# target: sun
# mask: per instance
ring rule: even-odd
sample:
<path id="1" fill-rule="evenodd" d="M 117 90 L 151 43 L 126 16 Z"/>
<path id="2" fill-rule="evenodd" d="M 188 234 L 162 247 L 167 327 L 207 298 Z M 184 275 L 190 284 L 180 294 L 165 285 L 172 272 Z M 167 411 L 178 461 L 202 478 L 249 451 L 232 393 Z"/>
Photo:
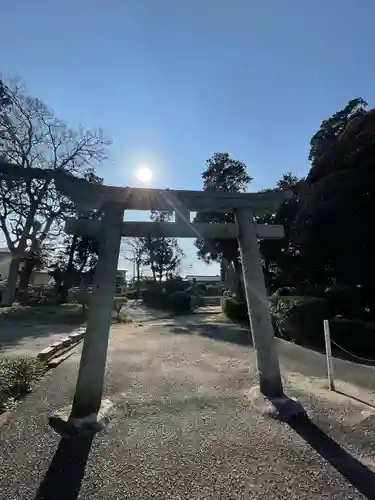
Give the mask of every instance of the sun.
<path id="1" fill-rule="evenodd" d="M 135 173 L 136 177 L 139 181 L 143 183 L 147 183 L 152 179 L 153 175 L 153 173 L 150 168 L 146 167 L 141 167 L 137 169 Z"/>

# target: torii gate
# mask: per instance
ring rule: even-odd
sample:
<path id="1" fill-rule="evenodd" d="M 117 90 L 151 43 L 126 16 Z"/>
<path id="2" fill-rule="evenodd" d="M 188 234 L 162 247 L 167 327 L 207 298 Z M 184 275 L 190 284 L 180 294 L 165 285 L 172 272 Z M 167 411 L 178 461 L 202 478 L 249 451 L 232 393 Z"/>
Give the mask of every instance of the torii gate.
<path id="1" fill-rule="evenodd" d="M 283 226 L 276 225 L 254 224 L 254 215 L 276 211 L 285 199 L 290 198 L 290 193 L 277 192 L 259 193 L 229 193 L 210 191 L 196 191 L 160 189 L 123 188 L 91 184 L 85 180 L 76 178 L 61 171 L 49 171 L 38 169 L 26 170 L 11 166 L 0 165 L 0 171 L 8 177 L 53 177 L 58 190 L 73 201 L 79 214 L 95 209 L 102 213 L 101 221 L 81 218 L 69 220 L 66 225 L 66 233 L 97 238 L 99 242 L 99 253 L 77 382 L 72 408 L 50 419 L 50 423 L 58 432 L 70 434 L 98 428 L 98 416 L 101 406 L 113 297 L 115 293 L 115 280 L 122 236 L 145 236 L 188 237 L 228 239 L 238 238 L 242 265 L 247 304 L 256 358 L 260 392 L 271 401 L 291 401 L 284 397 L 279 365 L 259 249 L 258 238 L 278 239 L 284 236 Z M 128 210 L 168 210 L 175 212 L 175 222 L 124 222 L 124 212 Z M 235 213 L 235 224 L 190 223 L 190 212 Z"/>

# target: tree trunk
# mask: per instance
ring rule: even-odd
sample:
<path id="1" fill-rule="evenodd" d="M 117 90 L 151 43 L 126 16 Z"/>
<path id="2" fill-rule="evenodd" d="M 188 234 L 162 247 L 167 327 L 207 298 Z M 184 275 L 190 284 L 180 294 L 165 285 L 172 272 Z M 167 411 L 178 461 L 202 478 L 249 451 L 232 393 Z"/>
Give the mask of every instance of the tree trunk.
<path id="1" fill-rule="evenodd" d="M 11 262 L 10 264 L 8 277 L 6 286 L 3 293 L 1 303 L 2 306 L 11 306 L 15 300 L 17 284 L 17 282 L 19 271 L 20 262 L 21 260 L 19 256 L 12 256 Z"/>
<path id="2" fill-rule="evenodd" d="M 75 234 L 72 239 L 71 244 L 69 250 L 69 255 L 67 264 L 66 269 L 62 278 L 60 281 L 60 285 L 58 291 L 59 302 L 62 303 L 66 302 L 69 293 L 69 289 L 71 288 L 73 281 L 72 276 L 72 272 L 74 272 L 74 267 L 73 263 L 74 259 L 74 254 L 77 244 L 78 237 Z"/>
<path id="3" fill-rule="evenodd" d="M 140 297 L 140 267 L 141 263 L 138 261 L 136 261 L 136 279 L 135 283 L 136 295 L 139 300 Z"/>
<path id="4" fill-rule="evenodd" d="M 238 290 L 234 267 L 232 262 L 230 262 L 226 259 L 223 259 L 222 262 L 223 272 L 224 276 L 223 277 L 226 285 L 232 293 L 237 293 Z"/>
<path id="5" fill-rule="evenodd" d="M 267 259 L 263 259 L 263 271 L 265 282 L 266 287 L 267 289 L 268 295 L 270 295 L 271 285 L 271 280 L 270 265 Z"/>
<path id="6" fill-rule="evenodd" d="M 19 274 L 18 292 L 17 297 L 21 305 L 27 305 L 29 296 L 29 284 L 33 269 L 35 264 L 35 260 L 32 256 L 28 256 L 27 258 L 23 260 L 23 267 Z"/>
<path id="7" fill-rule="evenodd" d="M 20 273 L 19 288 L 20 291 L 27 291 L 30 281 L 31 276 L 35 265 L 35 260 L 32 256 L 28 256 L 24 261 L 24 265 Z"/>
<path id="8" fill-rule="evenodd" d="M 25 260 L 23 268 L 20 274 L 19 287 L 20 292 L 22 295 L 27 297 L 30 280 L 32 273 L 38 261 L 40 262 L 40 258 L 42 245 L 46 238 L 51 227 L 54 217 L 50 217 L 45 226 L 43 233 L 38 237 L 34 237 L 29 251 Z"/>

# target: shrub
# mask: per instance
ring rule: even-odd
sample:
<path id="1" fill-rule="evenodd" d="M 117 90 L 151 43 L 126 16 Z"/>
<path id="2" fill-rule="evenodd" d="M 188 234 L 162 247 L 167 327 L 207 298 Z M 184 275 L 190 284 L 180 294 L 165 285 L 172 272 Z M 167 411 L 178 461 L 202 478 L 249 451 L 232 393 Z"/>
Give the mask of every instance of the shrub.
<path id="1" fill-rule="evenodd" d="M 354 288 L 344 285 L 335 284 L 328 288 L 326 290 L 324 295 L 329 304 L 331 316 L 341 315 L 347 318 L 360 318 L 364 316 L 365 311 L 361 304 L 360 290 L 358 288 Z"/>
<path id="2" fill-rule="evenodd" d="M 189 295 L 191 300 L 190 305 L 190 309 L 192 310 L 196 308 L 196 307 L 200 307 L 204 306 L 204 296 L 197 289 L 193 287 L 190 287 L 185 290 L 185 293 Z"/>
<path id="3" fill-rule="evenodd" d="M 204 283 L 201 283 L 197 284 L 196 288 L 199 294 L 206 295 L 207 293 L 207 285 Z"/>
<path id="4" fill-rule="evenodd" d="M 132 322 L 132 318 L 131 317 L 127 312 L 122 309 L 117 313 L 115 320 L 119 323 L 130 323 Z"/>
<path id="5" fill-rule="evenodd" d="M 28 289 L 22 292 L 18 290 L 16 292 L 16 300 L 20 302 L 23 305 L 28 305 L 32 306 L 37 305 L 55 305 L 58 301 L 54 287 L 47 285 L 30 285 Z"/>
<path id="6" fill-rule="evenodd" d="M 181 277 L 177 276 L 177 277 L 167 279 L 164 284 L 164 288 L 166 292 L 166 293 L 171 294 L 177 291 L 183 291 L 187 288 L 187 284 Z"/>
<path id="7" fill-rule="evenodd" d="M 330 327 L 331 339 L 336 342 L 345 349 L 361 357 L 375 359 L 375 330 L 359 320 L 341 319 L 335 318 L 330 320 Z"/>
<path id="8" fill-rule="evenodd" d="M 177 291 L 170 295 L 169 300 L 169 306 L 172 311 L 178 314 L 190 312 L 192 308 L 193 303 L 192 297 L 189 293 L 182 291 Z"/>
<path id="9" fill-rule="evenodd" d="M 168 309 L 168 294 L 163 290 L 156 288 L 154 289 L 147 289 L 142 291 L 142 298 L 144 303 L 149 306 L 154 308 L 161 309 Z"/>
<path id="10" fill-rule="evenodd" d="M 0 359 L 0 412 L 8 408 L 13 402 L 18 400 L 31 391 L 32 386 L 35 381 L 39 380 L 45 371 L 45 365 L 38 360 L 33 358 L 21 357 L 4 357 Z"/>
<path id="11" fill-rule="evenodd" d="M 113 297 L 113 310 L 115 310 L 117 311 L 121 309 L 128 301 L 129 300 L 125 297 L 123 296 Z"/>
<path id="12" fill-rule="evenodd" d="M 296 292 L 296 288 L 292 287 L 282 287 L 277 289 L 273 296 L 281 296 L 279 297 L 286 296 L 292 296 L 297 294 Z"/>
<path id="13" fill-rule="evenodd" d="M 210 284 L 206 286 L 206 295 L 209 296 L 216 296 L 221 295 L 221 291 L 218 286 L 211 284 Z"/>
<path id="14" fill-rule="evenodd" d="M 120 322 L 125 322 L 124 319 L 128 317 L 127 314 L 123 314 L 122 311 L 123 306 L 129 301 L 126 297 L 114 297 L 113 300 L 112 306 L 112 310 L 115 314 L 115 319 Z"/>
<path id="15" fill-rule="evenodd" d="M 323 298 L 324 297 L 324 293 L 325 291 L 323 286 L 314 285 L 306 284 L 302 284 L 297 286 L 297 294 L 295 295 L 302 296 L 307 296 L 319 298 Z"/>
<path id="16" fill-rule="evenodd" d="M 59 323 L 64 324 L 83 324 L 87 319 L 87 310 L 83 310 L 78 304 L 64 304 L 57 306 L 22 306 L 14 304 L 13 306 L 0 308 L 0 322 L 9 323 L 41 324 L 55 324 Z"/>
<path id="17" fill-rule="evenodd" d="M 70 295 L 69 293 L 69 299 L 73 301 L 71 302 L 77 303 L 81 305 L 83 310 L 85 310 L 90 306 L 91 298 L 91 290 L 88 288 L 78 288 L 73 290 L 72 291 Z"/>
<path id="18" fill-rule="evenodd" d="M 324 345 L 323 321 L 329 317 L 329 305 L 324 299 L 314 298 L 294 298 L 291 300 L 270 301 L 270 310 L 277 335 L 288 340 L 291 340 L 297 343 L 318 346 Z"/>
<path id="19" fill-rule="evenodd" d="M 222 298 L 222 309 L 224 314 L 230 319 L 236 321 L 243 322 L 248 321 L 248 315 L 247 306 L 246 302 L 240 301 L 234 297 L 228 296 Z"/>

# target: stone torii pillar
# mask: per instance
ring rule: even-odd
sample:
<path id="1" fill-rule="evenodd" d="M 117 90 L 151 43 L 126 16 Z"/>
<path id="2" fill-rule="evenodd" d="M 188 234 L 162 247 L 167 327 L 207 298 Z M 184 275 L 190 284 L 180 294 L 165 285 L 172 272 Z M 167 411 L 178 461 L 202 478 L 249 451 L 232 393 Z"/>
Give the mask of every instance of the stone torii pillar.
<path id="1" fill-rule="evenodd" d="M 261 259 L 254 216 L 254 210 L 250 207 L 243 207 L 235 210 L 235 218 L 238 228 L 238 238 L 243 271 L 245 291 L 249 318 L 256 357 L 259 386 L 253 387 L 249 393 L 249 399 L 260 412 L 267 415 L 274 415 L 281 419 L 288 420 L 300 417 L 304 418 L 306 414 L 304 409 L 299 402 L 285 395 L 282 382 L 276 342 L 269 307 L 268 296 L 261 263 Z"/>
<path id="2" fill-rule="evenodd" d="M 60 434 L 69 436 L 86 431 L 94 432 L 102 428 L 98 416 L 102 403 L 102 396 L 109 336 L 113 298 L 116 290 L 116 274 L 120 248 L 124 210 L 124 205 L 119 203 L 108 203 L 102 207 L 103 216 L 100 222 L 100 231 L 99 254 L 89 309 L 87 327 L 85 335 L 76 388 L 72 407 L 66 408 L 58 412 L 49 419 L 51 426 Z"/>
<path id="3" fill-rule="evenodd" d="M 243 208 L 236 210 L 235 215 L 239 230 L 238 238 L 243 272 L 244 284 L 249 318 L 254 346 L 256 354 L 260 392 L 270 398 L 278 398 L 283 396 L 283 389 L 280 372 L 279 362 L 274 335 L 274 331 L 270 314 L 268 296 L 261 264 L 261 258 L 255 224 L 253 220 L 254 215 L 252 208 Z"/>

